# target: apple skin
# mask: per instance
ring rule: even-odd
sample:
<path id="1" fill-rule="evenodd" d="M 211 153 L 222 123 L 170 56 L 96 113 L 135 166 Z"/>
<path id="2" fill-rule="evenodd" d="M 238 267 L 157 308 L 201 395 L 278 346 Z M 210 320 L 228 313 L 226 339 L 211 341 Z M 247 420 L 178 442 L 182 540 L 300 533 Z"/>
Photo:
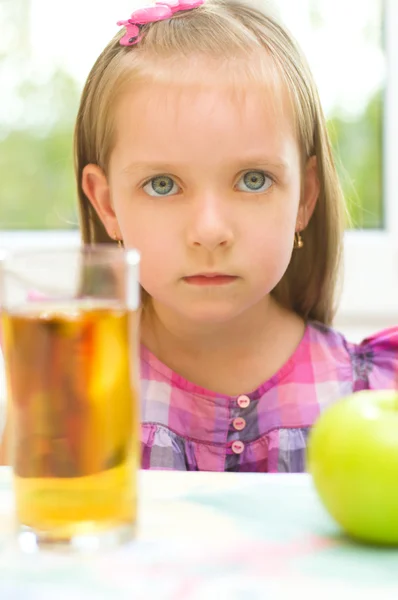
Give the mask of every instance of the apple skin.
<path id="1" fill-rule="evenodd" d="M 307 467 L 312 476 L 315 487 L 322 502 L 330 514 L 350 536 L 359 541 L 380 545 L 398 546 L 398 391 L 390 390 L 371 391 L 367 390 L 350 395 L 328 408 L 315 423 L 309 435 L 307 451 Z"/>

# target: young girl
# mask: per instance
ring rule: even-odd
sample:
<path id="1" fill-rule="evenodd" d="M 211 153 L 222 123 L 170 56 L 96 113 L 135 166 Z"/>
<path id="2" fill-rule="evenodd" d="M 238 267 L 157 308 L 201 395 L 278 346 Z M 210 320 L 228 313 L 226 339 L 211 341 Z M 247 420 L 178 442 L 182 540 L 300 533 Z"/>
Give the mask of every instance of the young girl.
<path id="1" fill-rule="evenodd" d="M 141 324 L 142 428 L 143 468 L 226 471 L 303 472 L 308 431 L 324 408 L 355 390 L 398 387 L 398 327 L 387 330 L 355 346 L 330 327 L 335 311 L 335 288 L 338 280 L 344 222 L 343 201 L 316 87 L 304 57 L 287 31 L 270 16 L 237 0 L 166 0 L 160 5 L 135 12 L 97 60 L 88 78 L 81 101 L 76 128 L 76 165 L 84 243 L 108 242 L 138 248 L 142 255 L 141 280 L 144 299 Z"/>

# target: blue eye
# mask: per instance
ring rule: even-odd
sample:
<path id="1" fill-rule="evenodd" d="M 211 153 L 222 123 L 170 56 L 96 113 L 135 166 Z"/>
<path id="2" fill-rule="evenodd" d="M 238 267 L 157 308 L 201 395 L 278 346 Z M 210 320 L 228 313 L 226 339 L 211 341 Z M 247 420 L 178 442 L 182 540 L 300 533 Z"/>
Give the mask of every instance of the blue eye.
<path id="1" fill-rule="evenodd" d="M 148 181 L 142 188 L 148 195 L 156 197 L 173 195 L 177 193 L 179 189 L 177 185 L 172 178 L 166 175 L 161 175 L 153 178 Z"/>
<path id="2" fill-rule="evenodd" d="M 262 192 L 267 190 L 272 184 L 272 179 L 268 176 L 262 171 L 257 171 L 255 170 L 244 173 L 238 182 L 237 187 L 239 191 L 250 192 Z"/>

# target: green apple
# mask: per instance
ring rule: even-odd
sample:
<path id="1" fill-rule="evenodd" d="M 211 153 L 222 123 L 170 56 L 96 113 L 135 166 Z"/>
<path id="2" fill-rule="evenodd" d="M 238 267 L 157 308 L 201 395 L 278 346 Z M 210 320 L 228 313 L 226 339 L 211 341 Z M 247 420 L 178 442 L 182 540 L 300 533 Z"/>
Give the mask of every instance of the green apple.
<path id="1" fill-rule="evenodd" d="M 398 391 L 361 391 L 348 396 L 330 407 L 323 413 L 313 427 L 308 440 L 307 462 L 308 470 L 312 475 L 315 487 L 326 509 L 347 533 L 358 540 L 375 544 L 398 545 Z"/>

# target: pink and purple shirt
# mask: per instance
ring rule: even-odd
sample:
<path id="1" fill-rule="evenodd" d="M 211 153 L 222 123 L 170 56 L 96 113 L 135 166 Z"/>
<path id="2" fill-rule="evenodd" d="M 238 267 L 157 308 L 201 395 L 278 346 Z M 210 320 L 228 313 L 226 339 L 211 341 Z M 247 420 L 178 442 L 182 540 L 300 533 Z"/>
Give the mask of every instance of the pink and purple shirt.
<path id="1" fill-rule="evenodd" d="M 316 322 L 309 322 L 299 345 L 291 357 L 276 374 L 253 391 L 236 396 L 217 394 L 189 382 L 171 370 L 144 347 L 141 348 L 142 438 L 142 468 L 147 469 L 266 472 L 301 472 L 305 470 L 305 461 L 307 437 L 312 425 L 323 410 L 346 395 L 359 390 L 398 388 L 398 327 L 385 330 L 357 344 L 347 342 L 341 334 Z"/>

